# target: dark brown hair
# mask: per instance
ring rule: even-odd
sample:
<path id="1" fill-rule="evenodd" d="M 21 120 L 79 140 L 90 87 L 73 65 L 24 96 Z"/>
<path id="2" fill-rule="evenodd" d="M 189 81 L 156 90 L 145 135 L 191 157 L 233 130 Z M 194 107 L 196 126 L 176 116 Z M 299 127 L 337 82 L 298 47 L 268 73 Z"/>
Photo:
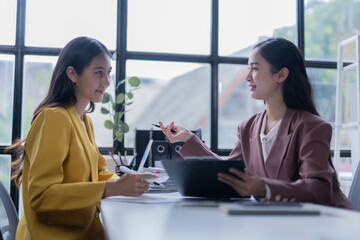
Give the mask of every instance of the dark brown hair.
<path id="1" fill-rule="evenodd" d="M 90 65 L 94 57 L 103 54 L 111 57 L 110 52 L 102 43 L 95 39 L 87 37 L 79 37 L 70 41 L 61 51 L 52 75 L 49 90 L 45 98 L 36 109 L 33 116 L 32 121 L 33 122 L 40 112 L 46 108 L 59 107 L 68 108 L 75 105 L 77 101 L 76 98 L 74 84 L 68 77 L 66 71 L 69 66 L 72 66 L 75 70 L 77 74 L 81 74 L 86 67 Z M 9 151 L 16 160 L 12 162 L 11 167 L 12 165 L 13 173 L 11 178 L 19 188 L 21 182 L 22 170 L 22 164 L 25 157 L 24 144 L 27 139 L 19 139 L 14 142 L 14 144 L 10 146 L 5 150 Z M 94 103 L 90 101 L 90 105 L 87 112 L 91 112 L 94 111 Z"/>
<path id="2" fill-rule="evenodd" d="M 316 108 L 313 98 L 313 90 L 308 76 L 306 71 L 305 62 L 300 51 L 292 42 L 282 38 L 270 38 L 255 45 L 253 49 L 258 48 L 260 54 L 271 66 L 272 73 L 277 73 L 284 67 L 289 70 L 289 74 L 283 85 L 283 100 L 287 107 L 307 111 L 319 116 L 319 114 Z"/>

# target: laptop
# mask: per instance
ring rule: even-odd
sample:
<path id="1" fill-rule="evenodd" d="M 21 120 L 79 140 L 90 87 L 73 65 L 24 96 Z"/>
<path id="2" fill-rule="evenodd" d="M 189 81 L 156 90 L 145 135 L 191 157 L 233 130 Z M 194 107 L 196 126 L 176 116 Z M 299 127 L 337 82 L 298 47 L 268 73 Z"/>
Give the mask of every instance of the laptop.
<path id="1" fill-rule="evenodd" d="M 184 160 L 163 160 L 162 162 L 172 182 L 183 197 L 184 196 L 210 198 L 220 198 L 224 199 L 233 198 L 242 198 L 233 188 L 226 184 L 217 180 L 217 173 L 221 172 L 231 174 L 228 169 L 232 167 L 243 171 L 245 166 L 243 160 L 234 160 L 222 161 L 212 157 L 197 157 L 195 158 L 191 157 Z"/>
<path id="2" fill-rule="evenodd" d="M 137 171 L 141 172 L 142 171 L 147 160 L 152 146 L 153 140 L 154 139 L 150 139 L 145 150 L 141 160 Z"/>

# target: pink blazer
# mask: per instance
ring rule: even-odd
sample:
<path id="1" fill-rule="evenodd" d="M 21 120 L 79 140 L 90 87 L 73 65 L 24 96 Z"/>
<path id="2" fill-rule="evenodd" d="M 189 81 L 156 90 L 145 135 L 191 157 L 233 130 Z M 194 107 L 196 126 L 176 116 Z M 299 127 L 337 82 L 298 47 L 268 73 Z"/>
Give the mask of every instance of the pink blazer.
<path id="1" fill-rule="evenodd" d="M 352 205 L 340 189 L 338 184 L 336 184 L 332 181 L 335 172 L 328 162 L 332 129 L 331 125 L 317 116 L 306 111 L 292 109 L 288 109 L 283 118 L 274 142 L 271 148 L 266 162 L 264 162 L 260 138 L 260 132 L 263 118 L 265 115 L 266 111 L 257 114 L 239 124 L 237 132 L 238 140 L 228 159 L 243 159 L 247 168 L 258 176 L 262 178 L 269 187 L 271 191 L 271 200 L 277 201 L 294 199 L 299 202 L 309 202 L 343 208 L 353 209 Z M 215 154 L 199 139 L 195 135 L 185 143 L 180 153 L 183 157 L 190 156 L 208 156 L 210 155 L 221 158 Z"/>

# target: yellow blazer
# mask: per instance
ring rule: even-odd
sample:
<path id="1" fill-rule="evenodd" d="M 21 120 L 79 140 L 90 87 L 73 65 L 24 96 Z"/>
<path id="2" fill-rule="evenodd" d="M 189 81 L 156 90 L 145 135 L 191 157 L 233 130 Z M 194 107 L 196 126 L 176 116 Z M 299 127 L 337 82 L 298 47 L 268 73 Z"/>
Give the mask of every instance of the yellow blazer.
<path id="1" fill-rule="evenodd" d="M 95 142 L 92 122 L 88 116 L 84 115 L 85 128 L 74 107 L 68 109 L 57 107 L 43 110 L 33 122 L 25 143 L 25 157 L 23 166 L 22 187 L 24 214 L 19 223 L 16 236 L 16 240 L 25 239 L 103 239 L 102 227 L 99 218 L 99 204 L 102 197 L 105 185 L 104 181 L 119 178 L 106 170 L 106 162 L 100 153 Z"/>

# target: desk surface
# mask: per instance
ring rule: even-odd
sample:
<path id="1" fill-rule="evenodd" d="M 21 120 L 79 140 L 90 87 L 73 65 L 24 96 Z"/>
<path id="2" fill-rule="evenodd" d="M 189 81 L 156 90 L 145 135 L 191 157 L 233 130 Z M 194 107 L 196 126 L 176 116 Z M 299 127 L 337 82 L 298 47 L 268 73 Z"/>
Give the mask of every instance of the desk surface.
<path id="1" fill-rule="evenodd" d="M 317 205 L 309 204 L 321 211 L 321 216 L 280 216 L 272 215 L 262 216 L 250 215 L 246 216 L 238 215 L 228 215 L 220 210 L 215 204 L 200 205 L 196 204 L 190 204 L 182 199 L 178 193 L 144 194 L 143 198 L 109 198 L 101 200 L 102 216 L 102 221 L 109 240 L 121 239 L 132 240 L 138 239 L 155 240 L 183 240 L 198 239 L 215 240 L 247 239 L 251 240 L 262 239 L 268 240 L 273 239 L 281 240 L 282 239 L 333 240 L 337 239 L 346 240 L 360 239 L 360 213 L 352 211 Z"/>

